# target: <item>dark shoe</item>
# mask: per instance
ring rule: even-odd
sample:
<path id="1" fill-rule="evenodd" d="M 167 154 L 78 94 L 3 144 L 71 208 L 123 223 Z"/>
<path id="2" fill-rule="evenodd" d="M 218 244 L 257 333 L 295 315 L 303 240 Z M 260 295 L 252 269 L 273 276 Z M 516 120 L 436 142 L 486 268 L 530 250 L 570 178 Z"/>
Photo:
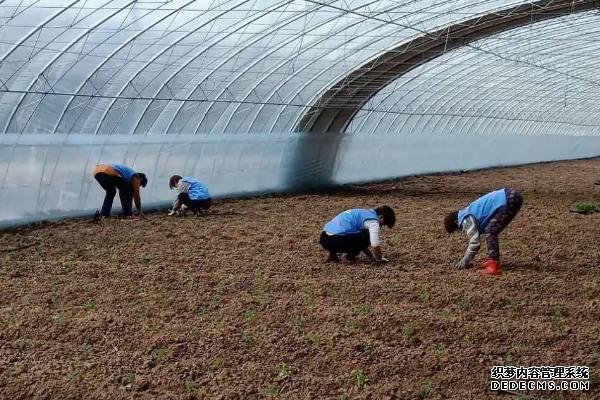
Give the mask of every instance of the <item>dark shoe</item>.
<path id="1" fill-rule="evenodd" d="M 326 263 L 333 262 L 339 262 L 340 260 L 335 253 L 330 253 L 325 260 Z"/>

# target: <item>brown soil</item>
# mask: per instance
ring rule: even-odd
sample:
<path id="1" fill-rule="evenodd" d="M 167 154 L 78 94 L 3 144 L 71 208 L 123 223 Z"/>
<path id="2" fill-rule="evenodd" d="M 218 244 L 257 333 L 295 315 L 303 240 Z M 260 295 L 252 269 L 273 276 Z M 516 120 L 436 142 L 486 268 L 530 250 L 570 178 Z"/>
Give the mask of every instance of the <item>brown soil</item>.
<path id="1" fill-rule="evenodd" d="M 458 399 L 517 398 L 489 391 L 491 365 L 586 365 L 592 369 L 592 388 L 588 393 L 560 392 L 536 394 L 544 398 L 600 399 L 600 214 L 582 215 L 568 212 L 573 201 L 594 199 L 594 183 L 600 175 L 600 159 L 457 174 L 421 177 L 338 190 L 329 194 L 255 198 L 217 202 L 210 216 L 178 218 L 155 213 L 146 220 L 108 220 L 95 225 L 86 220 L 64 221 L 0 234 L 0 250 L 40 242 L 28 248 L 0 254 L 0 399 L 50 398 L 54 399 L 187 398 L 386 399 Z M 444 214 L 495 188 L 506 185 L 524 192 L 524 209 L 501 237 L 504 273 L 501 277 L 483 277 L 473 270 L 454 270 L 467 242 L 460 233 L 448 238 L 440 224 Z M 318 239 L 323 223 L 343 209 L 388 204 L 397 209 L 397 227 L 384 231 L 386 253 L 393 261 L 381 267 L 362 259 L 356 264 L 323 264 Z"/>

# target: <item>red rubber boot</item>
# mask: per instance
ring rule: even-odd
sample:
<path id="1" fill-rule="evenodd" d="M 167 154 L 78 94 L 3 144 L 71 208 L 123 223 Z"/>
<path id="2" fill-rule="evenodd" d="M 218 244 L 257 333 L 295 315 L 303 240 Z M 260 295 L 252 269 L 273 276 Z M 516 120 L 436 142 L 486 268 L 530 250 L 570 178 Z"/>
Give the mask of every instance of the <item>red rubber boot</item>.
<path id="1" fill-rule="evenodd" d="M 498 260 L 488 259 L 483 265 L 483 269 L 479 270 L 480 273 L 488 275 L 500 275 L 501 273 L 500 263 Z"/>

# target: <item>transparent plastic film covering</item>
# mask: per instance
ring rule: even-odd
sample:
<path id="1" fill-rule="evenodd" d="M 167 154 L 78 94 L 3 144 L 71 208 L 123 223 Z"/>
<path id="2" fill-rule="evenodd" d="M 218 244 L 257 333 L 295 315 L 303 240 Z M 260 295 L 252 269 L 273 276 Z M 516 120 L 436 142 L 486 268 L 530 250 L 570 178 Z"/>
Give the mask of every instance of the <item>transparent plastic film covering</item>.
<path id="1" fill-rule="evenodd" d="M 595 55 L 600 48 L 600 18 L 596 11 L 599 1 L 507 1 L 267 0 L 151 1 L 117 0 L 7 0 L 0 2 L 0 222 L 0 226 L 88 213 L 100 207 L 103 191 L 90 175 L 96 163 L 121 162 L 147 174 L 150 183 L 142 192 L 143 205 L 167 205 L 172 196 L 166 182 L 172 173 L 194 175 L 206 182 L 215 196 L 299 190 L 326 185 L 375 180 L 416 174 L 595 156 L 600 155 L 599 130 L 600 92 Z"/>

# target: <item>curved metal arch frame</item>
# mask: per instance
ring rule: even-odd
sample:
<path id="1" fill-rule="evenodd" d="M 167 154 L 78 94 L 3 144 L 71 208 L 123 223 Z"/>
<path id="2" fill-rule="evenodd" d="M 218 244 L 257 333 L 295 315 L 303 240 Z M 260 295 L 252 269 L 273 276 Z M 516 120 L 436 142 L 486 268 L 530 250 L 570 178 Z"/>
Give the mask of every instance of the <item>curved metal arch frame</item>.
<path id="1" fill-rule="evenodd" d="M 489 99 L 489 94 L 497 91 L 500 84 L 500 82 L 495 82 L 495 85 L 486 89 L 485 93 L 481 98 L 477 108 L 479 111 L 483 110 L 485 115 L 482 117 L 482 121 L 479 122 L 480 126 L 485 124 L 485 129 L 492 124 L 491 119 L 496 119 L 500 123 L 505 123 L 508 121 L 532 119 L 526 116 L 521 117 L 517 114 L 524 114 L 512 112 L 512 109 L 519 106 L 521 104 L 506 104 L 509 108 L 496 116 L 486 113 L 485 110 L 489 110 L 494 99 Z M 444 91 L 447 93 L 452 88 L 448 85 L 435 92 L 437 96 L 431 96 L 438 99 L 434 102 L 430 103 L 429 107 L 425 110 L 425 114 L 429 116 L 428 120 L 420 123 L 425 127 L 435 115 L 440 114 L 440 108 L 444 105 L 453 101 L 455 102 L 449 107 L 453 107 L 458 103 L 460 99 L 466 96 L 470 96 L 474 92 L 480 89 L 478 88 L 474 88 L 471 84 L 467 87 L 457 88 L 455 87 L 453 91 L 453 96 L 437 95 L 438 92 Z M 492 68 L 496 71 L 499 67 L 498 66 L 490 67 L 488 61 L 489 60 L 482 60 L 481 64 L 486 64 L 482 66 L 488 69 Z M 567 121 L 544 121 L 548 123 L 556 122 L 565 125 L 576 125 Z M 420 96 L 421 99 L 417 97 L 410 102 L 414 102 L 417 100 L 421 100 L 421 105 L 425 102 L 424 96 Z M 536 110 L 542 108 L 543 104 L 537 104 Z M 466 115 L 470 119 L 476 118 L 476 115 Z M 440 105 L 438 105 L 442 98 L 447 99 Z M 534 119 L 533 122 L 543 122 L 538 119 Z M 433 128 L 435 129 L 440 122 L 440 119 Z M 528 115 L 535 115 L 534 111 Z M 549 77 L 545 80 L 553 79 Z M 456 114 L 461 114 L 460 110 Z M 429 112 L 430 108 L 434 111 Z M 467 95 L 463 94 L 468 91 Z M 464 105 L 463 108 L 469 105 Z M 455 125 L 459 123 L 458 120 Z M 539 74 L 541 76 L 545 75 Z"/>
<path id="2" fill-rule="evenodd" d="M 112 50 L 109 56 L 108 56 L 93 69 L 91 73 L 88 74 L 75 91 L 75 93 L 79 93 L 83 88 L 101 68 L 114 58 L 116 54 L 120 52 L 124 48 L 133 42 L 139 37 L 150 30 L 154 26 L 162 22 L 171 16 L 177 13 L 186 6 L 194 2 L 194 0 L 190 0 L 182 6 L 177 9 L 173 10 L 169 13 L 135 34 L 126 41 Z M 72 96 L 63 109 L 53 129 L 53 133 L 55 134 L 70 106 L 76 97 L 77 96 Z M 114 72 L 111 78 L 120 72 L 125 68 L 126 63 L 123 63 L 120 69 Z M 153 44 L 147 46 L 147 48 L 157 43 L 161 39 L 157 39 Z M 73 124 L 73 125 L 80 119 L 82 111 Z M 112 99 L 111 106 L 116 100 L 117 99 Z M 129 81 L 125 86 L 126 87 L 129 85 Z M 97 128 L 94 133 L 97 134 Z M 123 92 L 121 91 L 119 95 Z"/>
<path id="3" fill-rule="evenodd" d="M 314 59 L 299 68 L 292 74 L 275 86 L 272 92 L 267 98 L 264 104 L 260 105 L 258 109 L 254 112 L 255 114 L 249 125 L 249 132 L 264 108 L 276 94 L 278 90 L 293 79 L 297 77 L 302 71 L 316 63 L 319 59 Z M 317 45 L 329 39 L 329 37 L 323 37 L 308 47 L 302 49 L 299 53 L 303 53 L 312 49 Z M 361 20 L 344 26 L 333 34 L 337 34 L 365 22 Z M 285 61 L 279 64 L 273 71 L 275 71 L 281 68 L 291 61 L 286 59 Z M 270 76 L 265 76 L 253 86 L 252 90 L 256 89 L 261 83 Z M 233 112 L 226 124 L 225 128 L 229 125 L 235 113 L 239 108 L 239 104 Z M 354 54 L 346 54 L 345 56 L 337 60 L 338 63 L 343 61 L 352 56 Z M 382 28 L 382 26 L 376 26 L 364 32 L 368 33 Z M 399 7 L 395 6 L 393 7 L 377 13 L 385 13 L 397 8 Z M 367 45 L 375 42 L 381 40 L 381 37 L 367 42 Z M 394 34 L 397 31 L 393 31 L 382 37 L 386 38 Z M 246 100 L 251 93 L 251 91 L 249 91 L 242 100 Z M 268 132 L 273 132 L 274 125 L 272 125 Z M 319 27 L 314 25 L 308 32 Z M 282 105 L 280 115 L 286 107 Z M 288 98 L 293 99 L 297 94 L 297 93 Z M 352 40 L 344 42 L 344 45 L 351 42 Z M 311 81 L 315 81 L 316 77 L 314 77 Z M 307 30 L 302 33 L 305 34 Z"/>
<path id="4" fill-rule="evenodd" d="M 365 64 L 330 88 L 314 103 L 318 108 L 314 106 L 307 110 L 295 129 L 297 131 L 328 132 L 343 132 L 352 118 L 366 102 L 391 81 L 389 77 L 381 78 L 383 74 L 396 77 L 414 68 L 418 61 L 423 63 L 435 58 L 449 50 L 467 45 L 477 38 L 482 38 L 512 28 L 556 17 L 558 15 L 565 15 L 597 8 L 600 2 L 593 0 L 583 0 L 579 2 L 563 0 L 544 0 L 539 2 L 519 6 L 472 20 L 465 24 L 460 24 L 434 32 L 393 49 L 384 56 Z M 418 49 L 424 49 L 428 53 L 418 52 L 413 56 L 400 57 L 395 53 L 406 54 L 406 49 Z M 361 98 L 355 104 L 342 100 L 349 98 Z M 367 84 L 372 86 L 367 90 L 363 89 Z"/>
<path id="5" fill-rule="evenodd" d="M 440 107 L 454 100 L 454 104 L 450 108 L 454 107 L 462 97 L 469 96 L 479 88 L 473 88 L 470 84 L 468 87 L 458 88 L 454 87 L 454 96 L 437 95 L 438 92 L 442 92 L 445 88 L 447 94 L 448 90 L 453 90 L 449 87 L 444 87 L 436 92 L 436 96 L 431 96 L 438 99 L 436 101 L 431 103 L 424 113 L 430 117 L 421 124 L 425 127 L 435 115 L 441 114 Z M 485 100 L 490 97 L 489 94 L 497 91 L 499 83 L 495 81 L 495 86 L 487 88 L 482 98 L 478 108 L 479 110 L 483 109 L 487 122 L 481 121 L 481 125 L 486 124 L 486 129 L 491 123 L 490 118 L 504 121 L 511 120 L 525 120 L 530 118 L 526 116 L 520 118 L 519 114 L 525 114 L 522 112 L 515 112 L 512 110 L 520 105 L 518 104 L 507 104 L 509 108 L 505 109 L 502 113 L 496 116 L 490 115 L 488 116 L 485 110 L 489 110 L 494 101 L 493 99 Z M 579 124 L 571 123 L 568 121 L 547 121 L 548 123 L 555 122 L 564 125 L 575 125 L 583 127 L 590 125 L 588 124 Z M 533 111 L 526 115 L 536 115 L 537 111 L 543 108 L 544 104 L 538 104 Z M 479 63 L 484 64 L 483 68 L 489 69 L 491 67 L 486 64 L 485 60 Z M 435 106 L 444 98 L 446 99 L 441 106 Z M 466 115 L 471 119 L 478 117 L 475 115 Z M 419 96 L 416 96 L 411 102 L 415 102 Z M 435 130 L 440 121 L 438 121 L 434 127 Z M 425 101 L 424 96 L 420 96 L 424 99 L 421 103 L 422 105 Z M 538 80 L 531 84 L 534 85 L 538 83 Z M 464 92 L 469 92 L 469 94 L 465 96 Z M 512 115 L 513 117 L 509 119 L 508 115 Z M 501 68 L 496 66 L 494 70 Z M 562 58 L 569 56 L 562 55 Z M 549 77 L 545 80 L 552 80 Z M 434 111 L 429 112 L 430 108 Z M 541 122 L 543 121 L 535 120 L 537 122 Z M 540 76 L 544 76 L 543 74 L 539 74 Z M 457 114 L 461 114 L 461 112 L 457 112 Z M 449 74 L 449 77 L 454 74 Z M 397 116 L 394 121 L 398 118 Z"/>
<path id="6" fill-rule="evenodd" d="M 153 62 L 173 48 L 180 42 L 197 33 L 198 30 L 214 22 L 217 18 L 222 16 L 242 5 L 247 1 L 243 0 L 234 7 L 217 15 L 217 17 L 208 20 L 184 35 L 166 47 L 149 60 L 140 68 L 136 72 L 119 91 L 118 96 L 121 96 L 122 94 L 127 88 L 145 69 L 152 65 Z M 97 134 L 102 126 L 108 114 L 112 109 L 113 106 L 118 99 L 114 98 L 104 111 L 99 121 L 95 130 L 95 134 Z M 230 2 L 236 0 L 226 0 L 225 3 Z M 177 61 L 178 61 L 184 57 L 180 56 Z M 141 90 L 145 90 L 148 85 Z M 160 93 L 160 89 L 157 93 Z M 190 22 L 188 21 L 186 25 Z"/>
<path id="7" fill-rule="evenodd" d="M 0 58 L 0 64 L 3 62 L 13 53 L 36 33 L 45 27 L 47 23 L 48 23 L 59 17 L 69 8 L 67 7 L 73 6 L 81 0 L 75 0 L 66 7 L 57 12 L 50 17 L 46 19 L 43 23 L 37 25 L 29 34 L 24 37 L 16 44 L 6 53 Z M 8 118 L 3 131 L 6 133 L 10 123 L 10 119 Z M 16 72 L 15 71 L 9 80 L 13 77 Z M 19 71 L 22 67 L 16 70 Z"/>
<path id="8" fill-rule="evenodd" d="M 358 70 L 356 68 L 352 69 L 348 69 L 338 75 L 324 87 L 331 87 L 335 85 L 335 83 L 342 81 L 353 72 Z M 295 96 L 312 84 L 318 77 L 324 74 L 323 71 L 312 80 L 307 82 L 296 92 Z M 377 60 L 385 54 L 394 51 L 387 48 L 372 57 L 373 60 Z M 294 127 L 298 126 L 299 122 L 306 114 L 305 115 L 299 114 L 292 125 Z M 315 101 L 320 96 L 317 92 L 309 101 L 310 104 L 319 104 Z M 470 8 L 473 4 L 466 4 L 462 7 L 456 9 L 458 10 Z M 490 8 L 489 12 L 491 16 L 502 9 L 495 10 Z M 409 43 L 413 40 L 415 40 L 420 37 L 415 35 L 415 38 L 402 42 L 405 43 Z M 466 19 L 463 21 L 457 21 L 456 24 L 460 25 L 469 21 Z M 444 32 L 449 28 L 445 26 L 439 29 L 439 31 Z M 399 24 L 395 24 L 401 29 L 406 29 L 405 25 Z M 421 23 L 425 21 L 434 19 L 437 17 L 431 17 L 431 18 L 419 21 Z M 274 129 L 278 121 L 275 121 L 270 129 Z M 452 3 L 452 0 L 448 0 L 441 3 L 441 4 L 451 3 Z M 416 29 L 417 32 L 422 33 L 424 32 L 422 30 Z M 414 14 L 418 14 L 419 11 L 415 11 Z M 370 44 L 375 42 L 378 40 L 373 40 Z M 436 3 L 439 7 L 440 3 Z M 307 114 L 310 115 L 310 110 Z M 487 0 L 492 2 L 494 0 Z M 410 28 L 414 30 L 416 28 Z M 481 16 L 477 18 L 483 17 Z"/>
<path id="9" fill-rule="evenodd" d="M 320 28 L 334 21 L 341 16 L 335 15 L 318 23 L 303 31 L 298 35 L 290 37 L 282 42 L 275 48 L 266 53 L 262 58 L 256 60 L 246 69 L 234 79 L 230 81 L 229 86 L 233 83 L 245 73 L 253 66 L 263 61 L 269 55 L 275 52 L 292 42 L 299 39 L 307 33 Z M 266 74 L 246 91 L 241 100 L 245 101 L 256 88 L 263 82 L 272 76 L 273 73 L 292 60 L 286 59 L 273 66 L 270 71 Z M 300 54 L 313 49 L 319 44 L 331 38 L 326 36 L 317 40 L 304 48 L 295 55 L 297 56 Z M 316 62 L 317 59 L 305 64 L 292 75 L 275 86 L 280 87 L 299 72 Z M 234 108 L 224 125 L 224 132 L 229 125 L 237 110 L 240 108 L 242 103 L 238 103 Z M 330 32 L 330 35 L 336 35 L 355 25 L 364 21 L 358 21 L 353 24 L 346 25 L 334 32 Z M 267 99 L 266 104 L 273 96 L 276 91 L 275 89 Z M 216 97 L 218 99 L 226 90 L 222 90 Z M 298 19 L 302 18 L 306 15 L 301 15 Z M 221 118 L 214 124 L 217 125 Z M 259 107 L 264 107 L 265 103 Z M 199 123 L 197 129 L 201 126 Z M 208 108 L 207 113 L 211 110 Z"/>
<path id="10" fill-rule="evenodd" d="M 430 103 L 429 107 L 425 110 L 423 116 L 427 115 L 430 119 L 438 115 L 443 116 L 439 108 L 453 100 L 457 103 L 459 99 L 465 96 L 463 93 L 467 91 L 471 93 L 481 89 L 470 85 L 458 88 L 450 84 L 446 85 L 440 85 L 441 80 L 436 83 L 438 87 L 429 97 L 419 94 L 412 99 L 406 106 L 410 106 L 420 101 L 421 106 L 427 100 L 431 100 L 431 98 L 436 98 L 436 102 Z M 468 70 L 475 70 L 473 67 L 478 64 L 485 64 L 484 68 L 490 69 L 491 68 L 495 70 L 503 66 L 496 66 L 490 67 L 487 62 L 489 60 L 480 58 L 474 63 L 468 64 L 468 62 L 461 63 L 461 68 L 457 71 L 462 72 Z M 389 132 L 394 123 L 400 116 L 399 113 L 391 122 L 386 132 Z M 397 107 L 398 102 L 389 105 L 387 112 L 391 112 L 392 108 Z M 448 74 L 443 81 L 449 80 L 456 76 L 455 74 Z M 428 112 L 431 109 L 442 100 L 442 105 L 435 110 Z M 445 96 L 449 91 L 453 91 L 454 96 Z M 476 54 L 470 54 L 469 58 L 478 58 Z M 364 125 L 359 125 L 358 130 L 360 131 Z M 418 90 L 421 86 L 416 86 L 413 90 Z M 476 116 L 466 116 L 473 119 Z M 366 116 L 363 123 L 367 121 Z M 427 120 L 424 124 L 425 126 L 428 122 Z M 499 119 L 505 119 L 500 116 Z M 399 130 L 404 129 L 401 126 Z M 415 107 L 420 107 L 420 104 Z M 437 122 L 434 127 L 437 127 Z M 373 130 L 377 128 L 376 126 Z"/>
<path id="11" fill-rule="evenodd" d="M 178 75 L 193 62 L 197 60 L 200 55 L 203 54 L 211 48 L 219 44 L 223 37 L 213 43 L 209 46 L 205 47 L 200 51 L 195 54 L 185 63 L 173 72 L 165 82 L 160 86 L 156 92 L 158 94 Z M 133 130 L 134 135 L 138 129 L 144 117 L 152 104 L 151 101 L 145 108 L 143 112 L 140 115 Z M 169 123 L 164 133 L 167 133 L 179 114 L 186 101 L 181 101 L 174 116 Z M 241 27 L 249 25 L 254 21 L 264 16 L 262 10 L 256 14 L 260 14 L 259 16 L 249 21 L 242 21 Z M 291 0 L 285 0 L 271 8 L 274 9 L 290 4 Z M 195 85 L 194 87 L 185 99 L 189 100 L 189 98 L 195 90 L 197 86 Z M 225 38 L 235 34 L 235 32 L 231 32 L 224 36 Z M 155 119 L 152 124 L 156 123 L 157 119 Z"/>
<path id="12" fill-rule="evenodd" d="M 84 37 L 99 26 L 105 23 L 115 15 L 121 12 L 137 1 L 135 0 L 131 0 L 121 8 L 116 8 L 116 11 L 102 19 L 91 27 L 87 29 L 68 45 L 65 49 L 69 49 L 74 46 Z M 27 91 L 30 91 L 35 84 L 39 81 L 41 76 L 61 57 L 63 53 L 58 53 L 51 61 L 47 63 L 37 77 L 29 85 Z M 14 108 L 8 119 L 6 127 L 8 128 L 16 113 L 27 95 L 24 94 Z M 36 108 L 31 113 L 24 127 L 28 124 L 31 118 L 35 113 Z M 95 9 L 90 15 L 97 11 Z"/>
<path id="13" fill-rule="evenodd" d="M 304 83 L 290 98 L 294 98 L 316 81 L 320 77 L 326 73 L 323 71 L 316 75 L 310 80 Z M 347 69 L 339 74 L 331 81 L 324 87 L 330 87 L 339 81 L 344 79 L 344 77 L 351 73 L 355 69 Z M 302 119 L 303 115 L 299 113 L 291 127 L 297 126 L 298 122 Z M 373 56 L 375 60 L 390 50 L 385 49 Z M 309 101 L 308 104 L 315 104 L 315 100 L 320 96 L 317 92 Z M 279 116 L 271 125 L 270 131 L 274 130 L 279 120 Z M 382 38 L 376 38 L 367 43 L 368 46 L 378 42 Z M 437 3 L 436 6 L 440 6 L 442 4 L 451 3 L 453 0 L 446 0 L 441 3 Z M 395 33 L 406 27 L 400 25 L 399 29 L 394 30 L 391 34 Z M 432 17 L 420 21 L 420 23 L 430 20 L 436 19 L 436 17 Z M 348 55 L 337 61 L 339 62 L 345 60 L 352 55 Z M 465 5 L 464 8 L 468 8 L 471 5 Z M 380 25 L 374 29 L 381 29 Z M 418 15 L 418 10 L 413 13 Z M 459 10 L 464 7 L 459 7 L 458 10 Z"/>
<path id="14" fill-rule="evenodd" d="M 226 65 L 226 63 L 235 58 L 239 54 L 248 49 L 253 44 L 267 37 L 269 33 L 304 17 L 304 14 L 299 14 L 282 21 L 275 27 L 270 27 L 255 37 L 243 48 L 235 52 L 220 62 L 213 71 L 205 76 L 198 84 L 199 85 L 206 81 L 210 76 L 222 66 Z M 249 70 L 249 68 L 263 61 L 267 55 L 271 54 L 282 47 L 277 47 L 269 51 L 260 58 L 254 59 L 242 72 L 237 74 L 236 78 L 231 80 L 230 83 L 215 96 L 214 101 L 206 101 L 210 104 L 203 116 L 196 125 L 196 128 L 192 131 L 196 135 L 209 112 L 219 99 L 228 89 L 229 85 L 237 80 L 241 76 Z M 194 90 L 188 94 L 187 98 L 189 99 L 197 89 L 195 87 Z M 169 131 L 175 119 L 175 117 L 168 127 L 167 132 Z M 180 106 L 178 110 L 178 115 L 181 108 Z M 291 1 L 285 5 L 291 4 Z"/>

